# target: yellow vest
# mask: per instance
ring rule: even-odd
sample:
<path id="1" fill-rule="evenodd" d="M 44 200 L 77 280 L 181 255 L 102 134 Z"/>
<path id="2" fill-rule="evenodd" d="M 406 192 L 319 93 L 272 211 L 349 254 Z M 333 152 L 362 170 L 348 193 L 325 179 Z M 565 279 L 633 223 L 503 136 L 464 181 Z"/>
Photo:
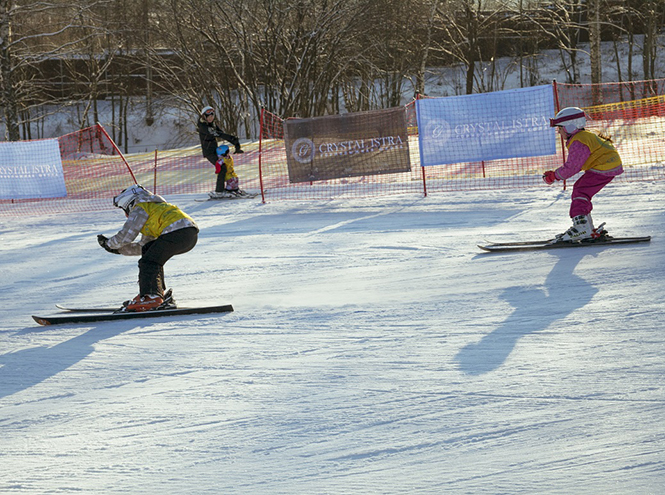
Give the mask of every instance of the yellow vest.
<path id="1" fill-rule="evenodd" d="M 591 153 L 589 157 L 582 167 L 582 170 L 594 169 L 604 171 L 613 169 L 622 165 L 621 159 L 616 149 L 611 141 L 604 139 L 592 132 L 582 130 L 573 136 L 566 144 L 569 149 L 573 142 L 578 141 L 587 146 Z"/>
<path id="2" fill-rule="evenodd" d="M 194 222 L 189 216 L 180 210 L 177 206 L 164 202 L 161 203 L 148 202 L 144 203 L 140 203 L 136 206 L 145 210 L 148 214 L 148 219 L 141 230 L 141 234 L 155 238 L 159 237 L 165 228 L 177 221 L 181 219 L 186 218 Z"/>
<path id="3" fill-rule="evenodd" d="M 226 170 L 225 181 L 227 181 L 231 179 L 232 178 L 236 178 L 237 176 L 234 169 L 234 162 L 233 157 L 229 156 L 224 158 L 224 162 L 226 166 Z"/>

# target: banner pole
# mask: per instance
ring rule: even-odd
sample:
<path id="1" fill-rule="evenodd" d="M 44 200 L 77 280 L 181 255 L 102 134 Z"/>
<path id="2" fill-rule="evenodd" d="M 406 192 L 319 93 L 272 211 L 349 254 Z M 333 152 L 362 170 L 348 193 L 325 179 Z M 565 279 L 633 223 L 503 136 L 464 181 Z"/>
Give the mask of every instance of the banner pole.
<path id="1" fill-rule="evenodd" d="M 555 114 L 560 110 L 560 105 L 558 96 L 558 92 L 557 81 L 553 79 L 553 85 L 552 83 L 553 88 L 555 103 Z M 562 163 L 565 164 L 566 159 L 566 155 L 565 151 L 566 149 L 564 140 L 562 136 L 560 136 L 560 139 L 562 151 Z M 563 190 L 566 191 L 566 180 L 563 181 Z"/>
<path id="2" fill-rule="evenodd" d="M 423 191 L 424 197 L 427 197 L 427 190 L 426 177 L 425 168 L 421 163 L 421 168 L 423 183 Z"/>
<path id="3" fill-rule="evenodd" d="M 421 168 L 423 184 L 423 197 L 427 197 L 427 190 L 426 177 L 425 168 L 422 164 L 422 160 L 421 162 Z M 417 103 L 417 100 L 421 99 L 421 95 L 418 93 L 415 98 L 416 102 L 413 104 Z M 416 104 L 416 113 L 418 108 Z M 420 132 L 418 128 L 418 136 Z"/>

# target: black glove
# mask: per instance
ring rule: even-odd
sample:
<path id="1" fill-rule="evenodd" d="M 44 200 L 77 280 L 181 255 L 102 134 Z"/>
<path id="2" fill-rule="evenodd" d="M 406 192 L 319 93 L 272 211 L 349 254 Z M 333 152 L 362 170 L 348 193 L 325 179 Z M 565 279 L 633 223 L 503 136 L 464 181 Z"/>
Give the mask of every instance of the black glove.
<path id="1" fill-rule="evenodd" d="M 103 248 L 108 252 L 114 254 L 120 254 L 120 253 L 117 249 L 113 249 L 108 246 L 108 240 L 105 236 L 101 234 L 97 236 L 98 242 L 102 248 Z"/>

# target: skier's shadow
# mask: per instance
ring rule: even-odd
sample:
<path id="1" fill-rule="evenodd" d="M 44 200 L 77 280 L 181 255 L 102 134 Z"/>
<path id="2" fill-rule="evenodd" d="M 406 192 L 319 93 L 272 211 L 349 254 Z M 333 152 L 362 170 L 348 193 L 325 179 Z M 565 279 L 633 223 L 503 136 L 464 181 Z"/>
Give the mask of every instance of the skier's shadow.
<path id="1" fill-rule="evenodd" d="M 455 358 L 461 371 L 470 375 L 479 375 L 493 371 L 503 364 L 519 340 L 526 335 L 546 329 L 553 323 L 564 318 L 575 311 L 587 305 L 598 291 L 598 289 L 573 273 L 577 265 L 586 254 L 569 253 L 556 253 L 559 259 L 547 277 L 543 287 L 523 286 L 510 287 L 504 290 L 501 298 L 511 304 L 515 309 L 501 325 L 476 343 L 470 343 L 460 350 Z"/>
<path id="2" fill-rule="evenodd" d="M 0 398 L 6 397 L 36 385 L 64 371 L 85 358 L 93 352 L 95 343 L 109 339 L 136 327 L 136 323 L 125 322 L 116 324 L 105 329 L 103 325 L 93 328 L 82 334 L 50 347 L 35 347 L 1 355 L 0 356 Z M 17 333 L 22 334 L 39 332 L 33 328 L 27 328 Z"/>

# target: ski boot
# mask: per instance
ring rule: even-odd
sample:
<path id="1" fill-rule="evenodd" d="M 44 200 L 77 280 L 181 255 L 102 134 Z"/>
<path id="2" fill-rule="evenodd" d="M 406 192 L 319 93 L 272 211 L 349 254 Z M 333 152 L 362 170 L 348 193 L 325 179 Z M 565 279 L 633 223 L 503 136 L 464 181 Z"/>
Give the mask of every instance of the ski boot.
<path id="1" fill-rule="evenodd" d="M 163 303 L 164 299 L 160 296 L 156 294 L 150 294 L 148 295 L 138 295 L 125 306 L 124 310 L 127 312 L 140 312 L 158 309 Z"/>
<path id="2" fill-rule="evenodd" d="M 592 239 L 594 231 L 592 220 L 590 215 L 579 215 L 572 218 L 573 224 L 566 232 L 556 235 L 556 242 L 581 242 L 587 239 Z"/>
<path id="3" fill-rule="evenodd" d="M 177 309 L 177 305 L 175 300 L 173 297 L 172 293 L 172 289 L 168 289 L 164 294 L 163 298 L 163 302 L 157 309 L 161 310 L 168 309 Z"/>

